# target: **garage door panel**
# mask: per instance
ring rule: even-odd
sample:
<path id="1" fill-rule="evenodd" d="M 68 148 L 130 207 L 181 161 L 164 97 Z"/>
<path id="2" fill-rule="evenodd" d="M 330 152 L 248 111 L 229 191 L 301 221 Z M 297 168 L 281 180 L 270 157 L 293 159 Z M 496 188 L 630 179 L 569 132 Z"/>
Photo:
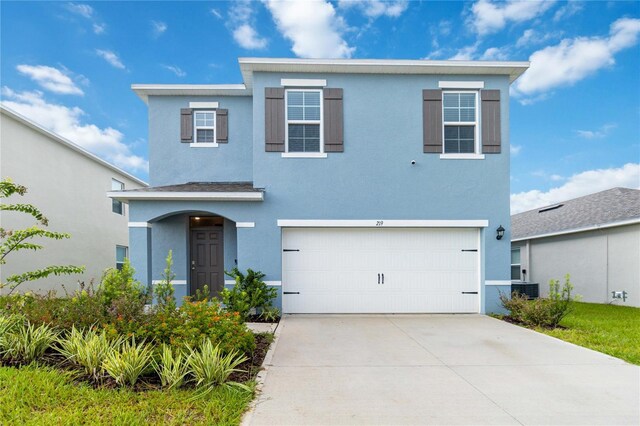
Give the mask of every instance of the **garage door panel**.
<path id="1" fill-rule="evenodd" d="M 452 228 L 444 229 L 404 228 L 295 228 L 283 230 L 283 248 L 298 250 L 283 252 L 283 312 L 288 313 L 356 313 L 479 312 L 479 294 L 462 294 L 477 292 L 479 286 L 478 229 Z M 378 282 L 378 274 L 384 274 L 384 284 Z"/>

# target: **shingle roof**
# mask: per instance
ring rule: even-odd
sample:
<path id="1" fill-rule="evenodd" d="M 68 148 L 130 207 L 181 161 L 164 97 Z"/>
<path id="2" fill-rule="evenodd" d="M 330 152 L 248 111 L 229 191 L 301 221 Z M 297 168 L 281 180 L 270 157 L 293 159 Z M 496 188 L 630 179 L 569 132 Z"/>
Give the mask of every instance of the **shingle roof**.
<path id="1" fill-rule="evenodd" d="M 264 189 L 258 188 L 254 188 L 253 182 L 188 182 L 190 183 L 171 185 L 140 188 L 123 191 L 121 192 L 264 192 Z"/>
<path id="2" fill-rule="evenodd" d="M 567 201 L 517 214 L 511 216 L 511 224 L 512 240 L 519 240 L 524 238 L 571 230 L 584 228 L 640 218 L 640 190 L 618 187 Z"/>

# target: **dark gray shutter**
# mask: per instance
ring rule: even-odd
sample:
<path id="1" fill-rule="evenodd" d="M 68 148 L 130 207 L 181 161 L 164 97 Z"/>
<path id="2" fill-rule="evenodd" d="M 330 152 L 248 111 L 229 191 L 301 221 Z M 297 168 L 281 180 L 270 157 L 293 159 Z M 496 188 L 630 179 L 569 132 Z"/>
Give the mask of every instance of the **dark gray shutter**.
<path id="1" fill-rule="evenodd" d="M 180 110 L 181 116 L 180 123 L 180 127 L 181 143 L 189 143 L 193 141 L 193 110 L 189 108 L 184 108 Z"/>
<path id="2" fill-rule="evenodd" d="M 216 109 L 216 142 L 221 143 L 228 143 L 228 109 Z"/>
<path id="3" fill-rule="evenodd" d="M 265 148 L 267 152 L 285 152 L 285 107 L 284 96 L 285 92 L 284 88 L 265 88 Z"/>
<path id="4" fill-rule="evenodd" d="M 481 105 L 482 145 L 482 152 L 489 154 L 501 152 L 501 131 L 500 108 L 500 90 L 481 90 Z"/>
<path id="5" fill-rule="evenodd" d="M 343 122 L 343 89 L 331 88 L 325 88 L 323 91 L 324 149 L 325 152 L 344 152 Z"/>
<path id="6" fill-rule="evenodd" d="M 439 89 L 425 89 L 423 92 L 423 153 L 443 153 L 443 128 L 442 105 L 442 91 Z"/>

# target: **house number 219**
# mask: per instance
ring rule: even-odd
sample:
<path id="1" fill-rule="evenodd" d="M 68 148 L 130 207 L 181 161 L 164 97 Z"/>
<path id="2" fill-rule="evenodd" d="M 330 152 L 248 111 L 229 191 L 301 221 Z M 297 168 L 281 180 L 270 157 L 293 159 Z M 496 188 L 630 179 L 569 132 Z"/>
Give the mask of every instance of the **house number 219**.
<path id="1" fill-rule="evenodd" d="M 383 226 L 384 222 L 385 221 L 376 221 L 376 226 Z"/>

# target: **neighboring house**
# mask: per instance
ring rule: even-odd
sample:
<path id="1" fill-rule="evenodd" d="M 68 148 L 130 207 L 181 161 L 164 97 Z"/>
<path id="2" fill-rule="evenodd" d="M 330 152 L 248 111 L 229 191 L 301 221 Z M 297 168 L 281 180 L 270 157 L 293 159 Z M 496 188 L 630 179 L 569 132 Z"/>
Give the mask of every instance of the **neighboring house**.
<path id="1" fill-rule="evenodd" d="M 149 108 L 150 188 L 111 193 L 112 198 L 129 203 L 131 258 L 141 280 L 149 282 L 160 280 L 168 250 L 173 250 L 177 295 L 186 295 L 207 284 L 214 295 L 231 282 L 225 279 L 223 270 L 252 268 L 266 273 L 267 284 L 279 287 L 278 303 L 285 313 L 480 312 L 497 310 L 498 290 L 509 292 L 509 86 L 528 68 L 528 62 L 427 61 L 423 60 L 336 60 L 243 58 L 239 60 L 244 84 L 222 85 L 136 85 L 132 87 Z M 501 225 L 507 228 L 506 238 L 498 241 L 495 232 Z"/>
<path id="2" fill-rule="evenodd" d="M 512 251 L 511 258 L 512 267 L 511 278 L 515 281 L 539 282 L 541 295 L 547 295 L 549 279 L 558 279 L 563 283 L 565 274 L 570 274 L 575 293 L 581 295 L 584 302 L 607 303 L 614 301 L 619 304 L 640 307 L 640 190 L 624 188 L 614 188 L 608 190 L 518 214 L 512 216 Z M 616 292 L 618 297 L 613 297 Z"/>
<path id="3" fill-rule="evenodd" d="M 44 292 L 52 290 L 62 293 L 62 284 L 69 291 L 76 290 L 78 280 L 88 283 L 92 278 L 98 283 L 105 268 L 121 266 L 128 251 L 128 208 L 122 203 L 107 197 L 107 192 L 114 189 L 143 188 L 146 183 L 106 162 L 73 143 L 43 128 L 20 114 L 0 105 L 0 173 L 2 178 L 11 178 L 14 182 L 27 187 L 28 191 L 24 197 L 14 196 L 4 201 L 10 203 L 30 203 L 39 208 L 49 220 L 48 229 L 71 234 L 71 239 L 58 241 L 43 239 L 44 249 L 36 252 L 25 250 L 11 254 L 7 258 L 7 264 L 0 266 L 0 281 L 4 282 L 8 276 L 52 265 L 86 265 L 86 272 L 79 275 L 55 276 L 23 284 L 18 289 Z M 1 226 L 6 229 L 22 229 L 35 224 L 34 218 L 26 214 L 13 212 L 0 212 Z"/>

